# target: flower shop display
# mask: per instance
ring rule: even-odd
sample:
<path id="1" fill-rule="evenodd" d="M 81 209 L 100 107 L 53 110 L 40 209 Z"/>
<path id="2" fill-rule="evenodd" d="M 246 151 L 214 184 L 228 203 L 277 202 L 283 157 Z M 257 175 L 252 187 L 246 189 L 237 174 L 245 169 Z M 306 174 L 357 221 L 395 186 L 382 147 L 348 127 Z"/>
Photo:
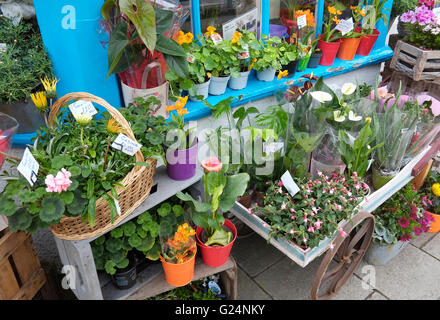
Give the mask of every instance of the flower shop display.
<path id="1" fill-rule="evenodd" d="M 191 282 L 193 278 L 197 247 L 195 239 L 194 240 L 195 230 L 187 223 L 177 226 L 177 231 L 173 230 L 171 234 L 164 233 L 160 234 L 161 240 L 161 260 L 165 275 L 166 281 L 171 285 L 177 287 L 184 286 Z"/>
<path id="2" fill-rule="evenodd" d="M 361 9 L 359 5 L 357 6 L 350 6 L 354 20 L 353 29 L 343 35 L 343 37 L 341 40 L 341 44 L 337 56 L 339 59 L 349 61 L 353 60 L 357 51 L 363 36 L 363 35 L 354 31 L 354 28 L 359 22 L 361 18 L 366 16 L 365 9 Z"/>
<path id="3" fill-rule="evenodd" d="M 421 192 L 425 194 L 422 198 L 422 203 L 424 208 L 433 218 L 428 232 L 435 233 L 440 231 L 440 175 L 437 170 L 431 169 L 426 179 Z"/>
<path id="4" fill-rule="evenodd" d="M 423 80 L 434 80 L 439 77 L 440 69 L 440 17 L 434 13 L 433 10 L 422 4 L 414 10 L 411 10 L 401 15 L 400 20 L 403 24 L 405 29 L 408 34 L 403 40 L 398 40 L 391 64 L 391 67 L 406 74 L 416 81 Z"/>
<path id="5" fill-rule="evenodd" d="M 4 16 L 0 16 L 0 42 L 5 46 L 0 48 L 0 74 L 2 75 L 0 81 L 0 112 L 9 115 L 18 121 L 19 125 L 17 133 L 33 133 L 41 126 L 45 124 L 43 115 L 34 107 L 28 93 L 34 93 L 42 88 L 41 79 L 52 77 L 52 64 L 45 49 L 37 26 L 32 22 L 22 20 L 16 25 Z"/>
<path id="6" fill-rule="evenodd" d="M 366 15 L 362 21 L 362 26 L 355 28 L 355 32 L 363 34 L 359 45 L 356 54 L 363 56 L 368 56 L 375 44 L 380 34 L 380 33 L 376 28 L 378 22 L 381 18 L 383 21 L 385 26 L 387 26 L 389 21 L 389 17 L 390 9 L 384 9 L 384 5 L 386 4 L 387 0 L 366 0 L 362 1 L 361 8 L 364 4 L 366 11 Z"/>
<path id="7" fill-rule="evenodd" d="M 189 96 L 178 97 L 178 101 L 172 106 L 167 106 L 167 111 L 177 111 L 171 114 L 171 121 L 167 123 L 169 130 L 166 140 L 166 147 L 167 145 L 166 155 L 167 173 L 170 178 L 180 181 L 192 178 L 196 172 L 198 145 L 198 139 L 192 131 L 192 128 L 184 129 L 184 115 L 188 113 L 187 109 L 185 107 Z"/>
<path id="8" fill-rule="evenodd" d="M 8 154 L 11 148 L 14 134 L 15 134 L 19 125 L 17 121 L 13 118 L 5 114 L 0 113 L 0 170 L 5 160 L 5 154 Z"/>
<path id="9" fill-rule="evenodd" d="M 159 78 L 164 78 L 165 70 L 168 66 L 181 77 L 186 77 L 188 73 L 188 64 L 185 50 L 173 39 L 179 24 L 179 19 L 174 19 L 175 16 L 182 16 L 182 12 L 178 10 L 160 8 L 158 4 L 133 0 L 108 0 L 102 5 L 101 12 L 103 19 L 102 24 L 104 28 L 110 35 L 110 39 L 108 47 L 108 63 L 109 67 L 108 74 L 118 74 L 121 80 L 126 107 L 136 97 L 140 96 L 145 97 L 157 94 L 164 109 L 168 98 L 167 90 L 168 84 Z M 148 74 L 153 68 L 157 68 L 157 74 Z"/>
<path id="10" fill-rule="evenodd" d="M 368 262 L 374 265 L 385 265 L 399 253 L 400 253 L 407 243 L 416 237 L 429 230 L 432 216 L 423 209 L 423 194 L 417 192 L 413 187 L 411 182 L 403 188 L 384 203 L 374 213 L 376 221 L 375 231 L 373 235 L 373 242 L 366 254 L 366 258 Z"/>
<path id="11" fill-rule="evenodd" d="M 2 214 L 8 216 L 10 230 L 21 230 L 33 232 L 40 228 L 50 227 L 52 232 L 59 238 L 80 240 L 101 234 L 126 217 L 147 197 L 152 185 L 156 162 L 153 158 L 145 161 L 141 151 L 133 150 L 133 156 L 122 152 L 119 147 L 110 147 L 112 142 L 121 132 L 134 143 L 136 139 L 128 123 L 117 110 L 100 98 L 84 93 L 67 94 L 55 102 L 50 112 L 48 120 L 49 127 L 40 130 L 32 148 L 26 151 L 28 161 L 36 164 L 26 170 L 32 170 L 29 176 L 24 177 L 25 173 L 9 180 L 0 200 Z M 95 120 L 93 116 L 96 112 L 91 103 L 87 109 L 90 113 L 74 113 L 60 108 L 70 106 L 73 111 L 72 100 L 78 100 L 82 104 L 93 101 L 105 108 L 112 117 L 108 119 Z M 17 203 L 13 200 L 19 194 Z"/>
<path id="12" fill-rule="evenodd" d="M 223 265 L 228 260 L 229 254 L 237 235 L 237 231 L 233 223 L 224 218 L 223 214 L 229 211 L 233 206 L 238 197 L 243 195 L 248 185 L 249 177 L 248 173 L 242 173 L 231 175 L 226 175 L 229 165 L 223 164 L 216 158 L 211 158 L 200 162 L 205 171 L 202 179 L 202 183 L 204 187 L 204 201 L 197 200 L 187 193 L 177 192 L 177 197 L 182 200 L 189 203 L 192 221 L 197 225 L 196 234 L 197 243 L 200 247 L 204 263 L 209 266 L 216 267 Z"/>
<path id="13" fill-rule="evenodd" d="M 327 9 L 329 14 L 327 18 L 329 20 L 323 24 L 323 32 L 318 43 L 318 48 L 322 51 L 322 55 L 321 59 L 319 63 L 321 65 L 328 66 L 332 65 L 337 54 L 340 46 L 341 40 L 341 36 L 333 26 L 338 24 L 341 20 L 337 17 L 343 13 L 333 6 L 328 6 Z"/>

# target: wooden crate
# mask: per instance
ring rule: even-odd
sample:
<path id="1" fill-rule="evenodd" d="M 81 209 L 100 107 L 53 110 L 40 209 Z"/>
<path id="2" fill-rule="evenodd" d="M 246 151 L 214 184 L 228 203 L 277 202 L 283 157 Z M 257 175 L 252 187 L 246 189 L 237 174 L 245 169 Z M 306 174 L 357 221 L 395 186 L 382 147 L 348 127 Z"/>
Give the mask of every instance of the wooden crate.
<path id="1" fill-rule="evenodd" d="M 395 49 L 391 64 L 391 68 L 397 71 L 401 71 L 407 74 L 415 81 L 424 80 L 434 80 L 440 77 L 440 50 L 423 50 L 401 40 L 399 40 Z"/>
<path id="2" fill-rule="evenodd" d="M 0 300 L 31 300 L 46 282 L 46 277 L 44 271 L 41 267 L 38 257 L 34 249 L 34 245 L 31 237 L 28 233 L 22 232 L 15 233 L 7 229 L 0 232 Z"/>

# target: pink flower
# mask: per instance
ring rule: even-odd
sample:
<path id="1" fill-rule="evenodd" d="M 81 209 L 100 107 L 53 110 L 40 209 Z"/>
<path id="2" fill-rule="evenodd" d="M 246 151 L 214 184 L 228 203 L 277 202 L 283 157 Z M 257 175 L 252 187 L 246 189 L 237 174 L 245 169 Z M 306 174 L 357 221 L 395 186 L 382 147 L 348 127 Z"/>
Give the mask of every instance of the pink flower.
<path id="1" fill-rule="evenodd" d="M 290 208 L 290 210 L 292 213 L 296 213 L 296 210 L 294 208 Z"/>
<path id="2" fill-rule="evenodd" d="M 291 217 L 291 220 L 297 219 L 296 218 L 293 214 Z"/>
<path id="3" fill-rule="evenodd" d="M 289 233 L 291 234 L 295 234 L 295 230 L 292 228 Z"/>
<path id="4" fill-rule="evenodd" d="M 45 182 L 47 187 L 46 190 L 48 192 L 55 192 L 56 188 L 56 184 L 54 176 L 51 174 L 46 177 Z"/>
<path id="5" fill-rule="evenodd" d="M 219 172 L 222 168 L 222 164 L 219 159 L 215 157 L 212 157 L 207 160 L 202 160 L 201 162 L 201 166 L 204 168 L 205 172 Z"/>
<path id="6" fill-rule="evenodd" d="M 285 210 L 286 208 L 286 204 L 283 200 L 281 207 L 281 210 Z"/>
<path id="7" fill-rule="evenodd" d="M 308 243 L 307 242 L 307 240 L 304 236 L 303 239 L 302 239 L 304 244 Z"/>
<path id="8" fill-rule="evenodd" d="M 415 236 L 419 236 L 422 232 L 422 229 L 417 226 L 414 226 L 413 231 L 415 235 Z"/>
<path id="9" fill-rule="evenodd" d="M 335 246 L 335 244 L 333 242 L 329 244 L 331 245 L 329 246 L 331 251 L 332 250 L 333 250 Z"/>
<path id="10" fill-rule="evenodd" d="M 321 227 L 322 223 L 323 222 L 318 219 L 314 224 L 315 227 L 318 231 Z"/>
<path id="11" fill-rule="evenodd" d="M 249 208 L 248 211 L 250 212 L 248 213 L 252 215 L 253 214 L 252 209 L 253 211 L 253 208 Z"/>
<path id="12" fill-rule="evenodd" d="M 308 231 L 309 232 L 310 232 L 314 233 L 315 229 L 313 226 L 309 226 Z"/>
<path id="13" fill-rule="evenodd" d="M 280 187 L 284 185 L 283 184 L 282 181 L 279 181 L 278 183 L 278 187 L 279 185 Z"/>
<path id="14" fill-rule="evenodd" d="M 338 228 L 337 228 L 340 233 L 340 236 L 344 238 L 348 235 L 347 234 L 342 228 L 343 227 L 338 226 Z"/>
<path id="15" fill-rule="evenodd" d="M 407 233 L 403 235 L 402 236 L 400 239 L 400 241 L 405 242 L 410 241 L 411 239 L 411 235 Z"/>
<path id="16" fill-rule="evenodd" d="M 283 192 L 281 186 L 278 190 L 278 193 L 282 194 Z"/>
<path id="17" fill-rule="evenodd" d="M 404 229 L 408 227 L 409 225 L 409 220 L 403 217 L 398 220 L 398 225 L 399 223 L 400 227 Z"/>
<path id="18" fill-rule="evenodd" d="M 51 174 L 46 177 L 45 182 L 47 187 L 46 190 L 48 192 L 55 192 L 60 193 L 64 191 L 67 191 L 68 187 L 71 185 L 72 181 L 70 180 L 71 174 L 70 172 L 63 168 L 57 173 L 55 177 Z"/>
<path id="19" fill-rule="evenodd" d="M 303 220 L 304 223 L 307 223 L 309 220 L 306 216 Z"/>

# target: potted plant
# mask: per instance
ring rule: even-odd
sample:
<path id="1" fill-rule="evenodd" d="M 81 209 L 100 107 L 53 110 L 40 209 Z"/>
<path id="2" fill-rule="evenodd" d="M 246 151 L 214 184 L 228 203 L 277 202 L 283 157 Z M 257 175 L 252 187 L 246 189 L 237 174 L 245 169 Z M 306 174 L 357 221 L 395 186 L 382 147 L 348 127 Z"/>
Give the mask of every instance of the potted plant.
<path id="1" fill-rule="evenodd" d="M 258 60 L 254 63 L 253 67 L 257 72 L 257 79 L 261 81 L 273 81 L 275 76 L 276 71 L 281 69 L 282 66 L 280 60 L 280 48 L 278 47 L 281 43 L 281 39 L 277 37 L 273 37 L 269 38 L 263 36 L 259 41 L 261 50 L 258 51 L 259 55 L 255 57 Z"/>
<path id="2" fill-rule="evenodd" d="M 328 20 L 323 26 L 323 33 L 320 38 L 318 42 L 318 47 L 322 52 L 322 56 L 319 65 L 329 66 L 333 64 L 335 58 L 340 46 L 341 40 L 340 42 L 341 36 L 339 33 L 336 33 L 336 28 L 333 27 L 334 23 L 336 26 L 341 20 L 337 17 L 343 13 L 339 10 L 338 10 L 333 6 L 328 6 L 328 10 L 329 14 L 328 16 Z"/>
<path id="3" fill-rule="evenodd" d="M 300 179 L 295 179 L 299 187 L 299 191 L 293 196 L 287 192 L 285 187 L 281 181 L 267 182 L 269 186 L 264 199 L 264 207 L 256 207 L 252 211 L 264 220 L 272 228 L 268 236 L 276 238 L 283 238 L 293 242 L 304 250 L 317 247 L 322 240 L 334 237 L 338 233 L 342 236 L 347 236 L 341 226 L 341 222 L 348 220 L 357 212 L 356 206 L 362 201 L 366 186 L 363 180 L 355 176 L 346 178 L 342 175 L 319 172 L 318 178 L 312 180 L 307 177 Z"/>
<path id="4" fill-rule="evenodd" d="M 118 74 L 121 80 L 126 106 L 133 97 L 150 95 L 157 92 L 163 105 L 167 100 L 166 91 L 167 83 L 158 83 L 164 76 L 166 64 L 178 75 L 183 78 L 188 77 L 188 66 L 186 52 L 173 38 L 174 34 L 169 33 L 173 26 L 174 12 L 161 8 L 156 4 L 152 4 L 147 1 L 142 2 L 135 0 L 108 0 L 102 5 L 101 12 L 103 19 L 103 26 L 111 34 L 108 49 L 108 76 L 112 74 Z M 153 62 L 158 62 L 153 66 L 162 70 L 155 76 L 150 76 L 146 73 L 151 69 Z M 153 90 L 146 91 L 147 87 Z"/>
<path id="5" fill-rule="evenodd" d="M 0 74 L 2 75 L 0 81 L 0 112 L 7 114 L 17 120 L 19 124 L 17 131 L 19 133 L 33 133 L 45 124 L 43 114 L 36 109 L 29 98 L 29 93 L 34 93 L 42 88 L 41 79 L 45 77 L 52 78 L 52 65 L 44 46 L 37 26 L 30 22 L 23 20 L 18 25 L 14 25 L 13 22 L 4 16 L 0 16 L 0 42 L 6 45 L 0 48 Z"/>
<path id="6" fill-rule="evenodd" d="M 282 69 L 287 70 L 288 74 L 289 77 L 293 77 L 295 74 L 298 62 L 298 54 L 297 47 L 294 45 L 284 40 L 282 40 L 278 47 L 278 48 L 280 52 L 280 60 L 282 67 Z"/>
<path id="7" fill-rule="evenodd" d="M 380 34 L 380 33 L 376 28 L 377 23 L 381 19 L 383 19 L 384 25 L 387 27 L 389 18 L 388 15 L 391 11 L 388 9 L 383 9 L 384 5 L 386 4 L 387 0 L 366 0 L 361 4 L 365 6 L 366 10 L 366 14 L 362 21 L 362 27 L 355 28 L 355 32 L 363 34 L 363 36 L 360 41 L 356 54 L 364 56 L 368 56 L 370 53 Z"/>
<path id="8" fill-rule="evenodd" d="M 232 48 L 231 43 L 232 40 L 227 40 L 222 38 L 219 33 L 215 32 L 216 28 L 208 26 L 204 36 L 199 38 L 202 48 L 206 51 L 207 58 L 205 61 L 205 68 L 211 75 L 211 81 L 209 87 L 209 94 L 214 95 L 222 95 L 225 91 L 232 72 L 236 72 L 235 76 L 239 75 L 237 70 L 232 70 L 232 62 L 238 60 L 236 54 Z"/>
<path id="9" fill-rule="evenodd" d="M 233 175 L 226 175 L 229 166 L 221 163 L 217 158 L 212 158 L 202 161 L 201 165 L 204 169 L 204 174 L 202 180 L 204 187 L 204 202 L 195 199 L 187 193 L 177 192 L 177 197 L 182 200 L 189 203 L 192 221 L 198 226 L 196 230 L 196 238 L 201 250 L 203 260 L 206 265 L 213 267 L 218 267 L 226 263 L 229 257 L 230 251 L 236 238 L 237 230 L 232 222 L 224 218 L 221 213 L 225 213 L 231 209 L 238 197 L 243 195 L 247 188 L 250 176 L 246 173 L 241 173 Z"/>
<path id="10" fill-rule="evenodd" d="M 228 85 L 231 89 L 235 90 L 239 90 L 244 89 L 247 85 L 248 78 L 251 70 L 254 59 L 252 56 L 255 56 L 255 51 L 259 49 L 259 44 L 254 33 L 249 32 L 244 30 L 242 33 L 238 31 L 234 31 L 233 38 L 230 43 L 231 49 L 235 54 L 237 58 L 232 60 L 231 75 Z"/>
<path id="11" fill-rule="evenodd" d="M 0 170 L 2 166 L 5 159 L 5 155 L 8 154 L 12 146 L 13 137 L 17 130 L 19 124 L 15 119 L 5 114 L 0 113 Z"/>
<path id="12" fill-rule="evenodd" d="M 166 233 L 160 234 L 161 240 L 161 257 L 160 257 L 165 274 L 166 281 L 171 285 L 177 287 L 184 286 L 191 282 L 193 278 L 197 247 L 194 237 L 195 233 L 194 229 L 186 223 L 180 225 L 170 234 Z"/>
<path id="13" fill-rule="evenodd" d="M 373 236 L 373 241 L 368 250 L 365 257 L 368 262 L 373 265 L 385 265 L 401 252 L 414 237 L 428 231 L 432 217 L 422 209 L 422 195 L 413 188 L 411 182 L 403 188 L 389 199 L 374 212 L 376 222 L 375 229 Z"/>
<path id="14" fill-rule="evenodd" d="M 440 231 L 440 175 L 438 171 L 431 169 L 421 191 L 424 195 L 422 198 L 423 208 L 433 217 L 430 228 L 428 232 L 435 233 Z"/>

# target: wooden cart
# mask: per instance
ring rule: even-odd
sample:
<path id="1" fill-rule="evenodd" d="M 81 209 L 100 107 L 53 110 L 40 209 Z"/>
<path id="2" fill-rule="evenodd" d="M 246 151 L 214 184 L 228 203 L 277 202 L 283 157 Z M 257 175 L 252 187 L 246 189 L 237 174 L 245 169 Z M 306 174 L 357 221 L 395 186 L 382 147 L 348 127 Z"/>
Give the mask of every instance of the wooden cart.
<path id="1" fill-rule="evenodd" d="M 297 264 L 304 268 L 312 261 L 324 253 L 326 253 L 315 275 L 311 290 L 311 298 L 315 300 L 331 298 L 338 293 L 356 269 L 368 249 L 374 230 L 375 221 L 372 212 L 419 174 L 429 161 L 438 151 L 440 147 L 440 139 L 434 146 L 428 147 L 408 164 L 388 183 L 377 191 L 369 195 L 358 207 L 358 213 L 352 217 L 352 222 L 341 221 L 340 225 L 347 234 L 345 238 L 336 233 L 332 237 L 321 241 L 318 247 L 303 249 L 295 243 L 284 238 L 270 239 L 270 243 Z M 251 213 L 237 201 L 231 212 L 241 221 L 265 239 L 269 239 L 270 226 L 257 216 Z M 332 260 L 338 263 L 331 265 Z M 331 250 L 330 244 L 334 246 Z"/>

